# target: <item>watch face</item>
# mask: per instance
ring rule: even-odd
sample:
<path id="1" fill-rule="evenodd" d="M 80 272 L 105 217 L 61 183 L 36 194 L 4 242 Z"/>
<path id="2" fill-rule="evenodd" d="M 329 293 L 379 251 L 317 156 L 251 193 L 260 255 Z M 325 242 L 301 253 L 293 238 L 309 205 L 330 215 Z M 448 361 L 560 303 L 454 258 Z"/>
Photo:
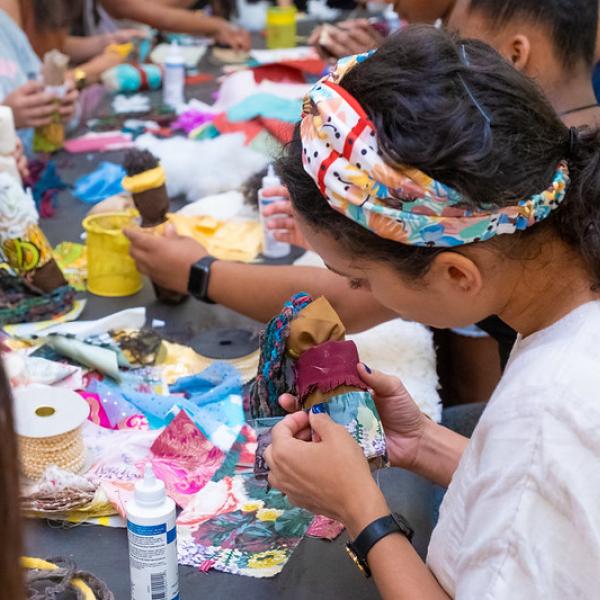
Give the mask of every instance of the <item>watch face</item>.
<path id="1" fill-rule="evenodd" d="M 347 544 L 345 548 L 348 555 L 354 563 L 355 565 L 364 577 L 369 577 L 371 572 L 368 572 L 362 562 L 352 549 Z"/>

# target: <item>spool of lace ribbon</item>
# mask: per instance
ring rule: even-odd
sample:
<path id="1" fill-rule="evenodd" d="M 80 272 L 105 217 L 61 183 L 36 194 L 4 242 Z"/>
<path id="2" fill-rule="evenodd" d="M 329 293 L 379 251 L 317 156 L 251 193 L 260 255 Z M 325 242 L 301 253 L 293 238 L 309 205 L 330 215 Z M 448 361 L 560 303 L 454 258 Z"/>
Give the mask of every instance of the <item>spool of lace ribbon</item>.
<path id="1" fill-rule="evenodd" d="M 14 394 L 16 425 L 20 457 L 21 472 L 27 478 L 33 480 L 39 479 L 50 465 L 55 465 L 62 469 L 75 473 L 81 471 L 86 461 L 86 452 L 82 434 L 82 426 L 89 413 L 89 407 L 85 400 L 72 391 L 43 385 L 33 385 L 17 389 Z"/>

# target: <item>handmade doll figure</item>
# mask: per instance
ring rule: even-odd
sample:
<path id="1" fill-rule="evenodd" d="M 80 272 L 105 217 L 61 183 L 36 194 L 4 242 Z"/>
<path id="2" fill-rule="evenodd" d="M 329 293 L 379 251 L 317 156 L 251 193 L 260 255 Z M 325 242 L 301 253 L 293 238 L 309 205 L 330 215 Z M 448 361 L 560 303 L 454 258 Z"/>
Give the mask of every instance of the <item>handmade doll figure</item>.
<path id="1" fill-rule="evenodd" d="M 284 310 L 269 323 L 261 341 L 261 356 L 257 380 L 249 396 L 250 410 L 254 416 L 271 416 L 278 413 L 277 397 L 284 392 L 296 393 L 303 410 L 309 410 L 317 406 L 339 424 L 343 425 L 360 445 L 373 468 L 383 467 L 386 461 L 385 436 L 373 399 L 357 371 L 359 356 L 354 342 L 344 341 L 345 329 L 337 314 L 325 298 L 320 298 L 314 301 L 306 294 L 298 294 L 285 304 Z M 259 436 L 254 475 L 266 478 L 267 470 L 262 454 L 268 445 L 270 432 L 266 431 Z"/>
<path id="2" fill-rule="evenodd" d="M 317 408 L 322 412 L 328 413 L 335 422 L 344 426 L 359 444 L 373 469 L 385 466 L 385 435 L 372 396 L 358 374 L 357 367 L 359 358 L 356 346 L 352 341 L 329 341 L 309 349 L 302 354 L 295 365 L 297 395 L 303 409 L 309 410 Z"/>
<path id="3" fill-rule="evenodd" d="M 38 225 L 39 218 L 32 196 L 23 190 L 21 183 L 7 173 L 0 173 L 0 252 L 12 268 L 34 291 L 47 293 L 68 285 L 52 254 L 52 249 L 45 235 Z"/>
<path id="4" fill-rule="evenodd" d="M 158 160 L 153 154 L 146 150 L 133 149 L 128 152 L 124 160 L 124 167 L 127 174 L 122 183 L 125 190 L 131 193 L 136 207 L 140 214 L 142 228 L 151 228 L 159 226 L 166 222 L 170 204 L 166 188 L 164 171 Z M 156 295 L 159 300 L 173 304 L 182 303 L 186 296 L 153 284 Z"/>
<path id="5" fill-rule="evenodd" d="M 51 50 L 45 54 L 43 63 L 42 72 L 46 91 L 56 97 L 56 103 L 57 109 L 52 118 L 52 122 L 46 125 L 36 128 L 34 135 L 33 146 L 34 151 L 50 153 L 59 150 L 63 147 L 65 134 L 63 125 L 58 111 L 60 100 L 65 94 L 66 90 L 65 85 L 65 76 L 68 68 L 69 58 L 57 50 Z"/>

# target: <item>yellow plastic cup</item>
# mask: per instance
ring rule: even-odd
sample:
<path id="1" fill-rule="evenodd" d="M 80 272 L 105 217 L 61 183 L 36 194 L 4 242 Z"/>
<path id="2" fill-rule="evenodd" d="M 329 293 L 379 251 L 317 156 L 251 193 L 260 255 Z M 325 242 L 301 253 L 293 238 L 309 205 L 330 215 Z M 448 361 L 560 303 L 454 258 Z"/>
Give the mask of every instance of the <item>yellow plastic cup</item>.
<path id="1" fill-rule="evenodd" d="M 136 267 L 135 263 L 129 255 L 129 242 L 122 232 L 125 227 L 135 226 L 135 213 L 108 213 L 91 215 L 84 219 L 83 226 L 87 233 L 87 252 L 88 274 L 87 286 L 89 291 L 96 295 L 108 297 L 128 296 L 137 293 L 143 286 L 142 278 Z"/>
<path id="2" fill-rule="evenodd" d="M 270 7 L 267 12 L 266 44 L 268 49 L 289 48 L 296 46 L 296 25 L 297 9 L 293 6 L 285 7 Z"/>

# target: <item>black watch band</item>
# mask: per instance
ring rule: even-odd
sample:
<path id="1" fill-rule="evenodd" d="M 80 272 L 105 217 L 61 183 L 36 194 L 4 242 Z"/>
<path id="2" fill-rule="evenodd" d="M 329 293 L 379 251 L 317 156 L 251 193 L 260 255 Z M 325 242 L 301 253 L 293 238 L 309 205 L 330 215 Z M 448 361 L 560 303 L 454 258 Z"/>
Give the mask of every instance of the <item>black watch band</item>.
<path id="1" fill-rule="evenodd" d="M 411 542 L 414 533 L 412 529 L 405 518 L 396 513 L 379 518 L 366 527 L 356 538 L 353 542 L 348 543 L 346 547 L 349 554 L 357 566 L 366 577 L 370 577 L 371 573 L 367 559 L 368 553 L 375 544 L 388 535 L 394 533 L 401 533 Z"/>
<path id="2" fill-rule="evenodd" d="M 215 303 L 208 298 L 208 292 L 211 268 L 211 265 L 217 260 L 215 257 L 208 255 L 196 262 L 190 269 L 188 284 L 188 292 L 195 298 L 210 305 Z"/>

